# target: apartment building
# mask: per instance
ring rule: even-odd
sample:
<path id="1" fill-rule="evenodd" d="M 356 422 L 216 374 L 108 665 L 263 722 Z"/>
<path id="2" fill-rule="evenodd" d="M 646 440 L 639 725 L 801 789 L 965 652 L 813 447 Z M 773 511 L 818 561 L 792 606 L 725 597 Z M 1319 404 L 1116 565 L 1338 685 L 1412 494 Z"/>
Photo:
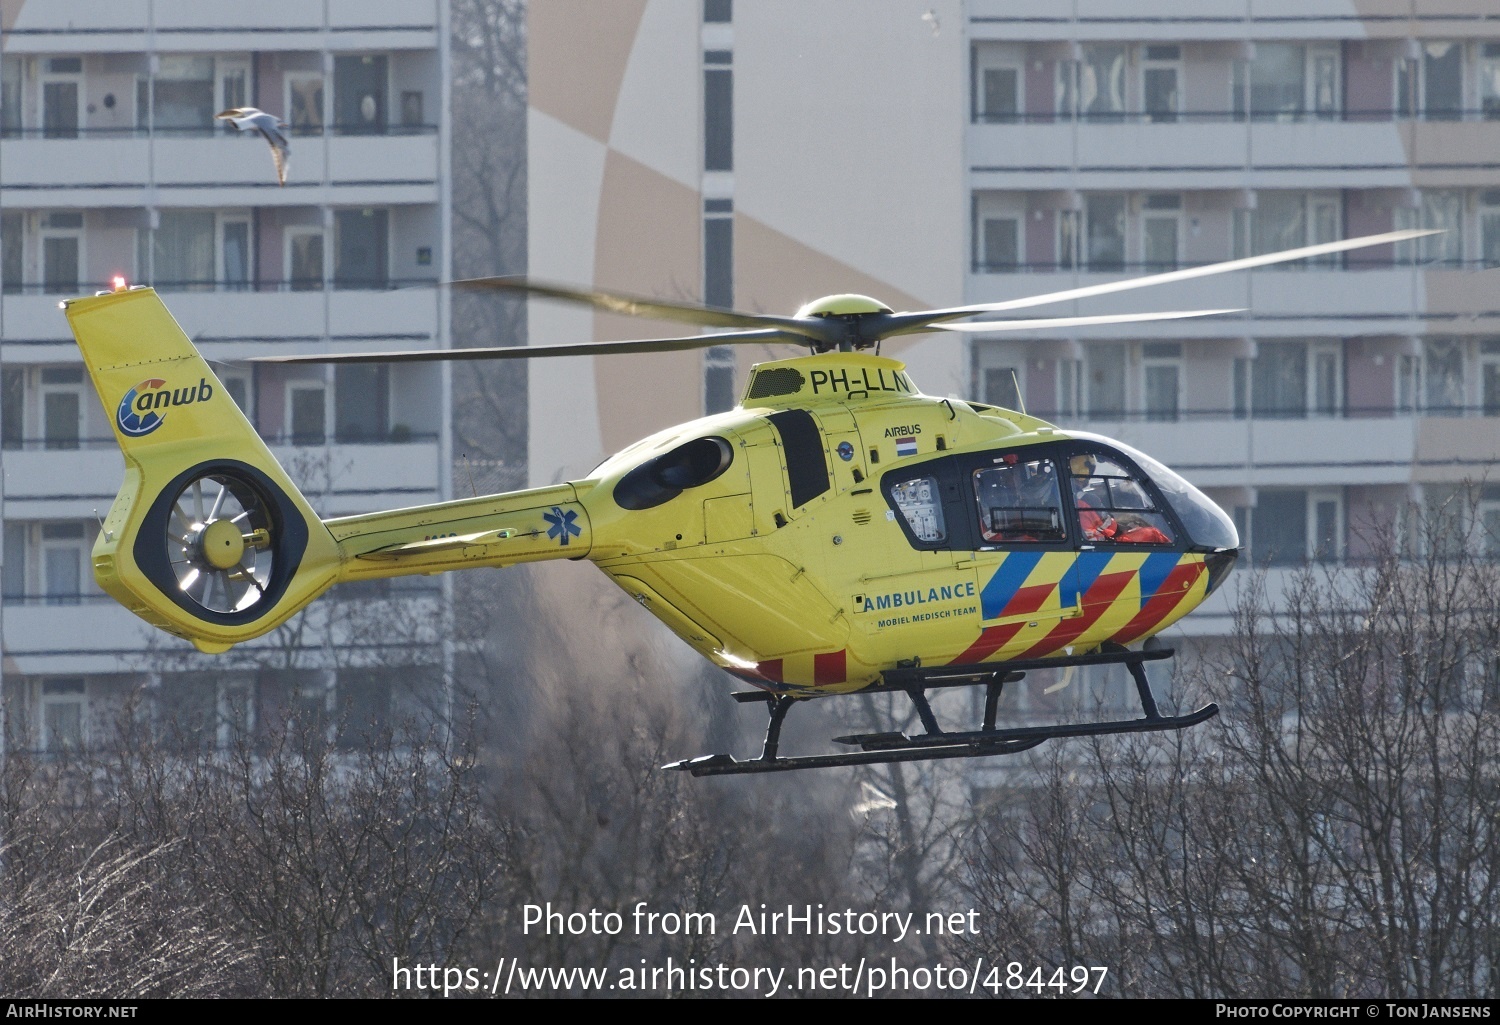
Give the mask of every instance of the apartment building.
<path id="1" fill-rule="evenodd" d="M 1440 228 L 1443 234 L 1297 265 L 1148 290 L 1080 309 L 1243 308 L 1244 314 L 1141 329 L 1117 328 L 1030 343 L 980 340 L 972 353 L 976 390 L 992 402 L 1025 401 L 1033 413 L 1129 441 L 1187 474 L 1235 515 L 1252 560 L 1269 566 L 1272 592 L 1285 583 L 1286 567 L 1365 555 L 1374 529 L 1397 522 L 1411 507 L 1438 509 L 1466 481 L 1485 481 L 1500 451 L 1500 309 L 1492 299 L 1500 246 L 1500 21 L 1481 4 L 1430 0 L 1414 3 L 1157 3 L 1128 17 L 1082 2 L 1067 18 L 1043 17 L 1043 5 L 974 1 L 967 5 L 970 70 L 966 141 L 971 227 L 966 299 L 986 301 L 1403 228 Z M 1473 494 L 1497 552 L 1500 544 L 1500 490 L 1483 482 Z M 1211 636 L 1227 628 L 1227 592 L 1181 627 Z"/>
<path id="2" fill-rule="evenodd" d="M 1306 561 L 1359 558 L 1376 530 L 1465 494 L 1478 504 L 1484 542 L 1500 548 L 1500 482 L 1487 481 L 1500 446 L 1500 307 L 1493 298 L 1500 260 L 1500 16 L 1479 0 L 1170 0 L 1124 5 L 1102 0 L 954 0 L 805 4 L 784 0 L 643 0 L 614 6 L 538 5 L 531 10 L 530 268 L 545 277 L 777 312 L 827 292 L 866 292 L 897 309 L 1003 300 L 1400 228 L 1442 228 L 1441 235 L 1331 258 L 1038 308 L 1034 316 L 1211 308 L 1243 311 L 1210 319 L 967 338 L 896 339 L 886 345 L 927 393 L 971 397 L 1126 441 L 1180 470 L 1231 513 L 1274 598 Z M 567 396 L 568 416 L 533 398 L 530 460 L 535 484 L 564 478 L 639 436 L 719 407 L 742 387 L 748 364 L 787 352 L 736 350 L 535 362 L 532 396 Z M 647 336 L 649 325 L 533 302 L 533 343 Z M 1229 587 L 1166 638 L 1177 647 L 1210 644 L 1231 628 Z"/>
<path id="3" fill-rule="evenodd" d="M 448 494 L 449 379 L 439 367 L 268 367 L 234 362 L 251 355 L 447 346 L 447 305 L 441 290 L 417 287 L 449 276 L 448 15 L 445 0 L 270 0 L 252 5 L 231 2 L 6 0 L 0 10 L 0 462 L 3 471 L 3 685 L 7 744 L 12 751 L 87 742 L 132 695 L 144 694 L 153 715 L 189 721 L 203 739 L 223 741 L 276 706 L 293 704 L 312 714 L 382 721 L 404 708 L 403 681 L 441 673 L 442 645 L 433 630 L 398 626 L 439 621 L 443 590 L 433 583 L 338 589 L 293 633 L 212 660 L 153 630 L 97 591 L 88 558 L 94 537 L 123 476 L 111 426 L 83 371 L 58 300 L 107 288 L 116 277 L 155 288 L 321 515 L 337 515 L 438 500 Z M 258 107 L 288 122 L 291 150 L 286 184 L 280 186 L 265 140 L 214 120 L 215 112 L 239 105 Z"/>

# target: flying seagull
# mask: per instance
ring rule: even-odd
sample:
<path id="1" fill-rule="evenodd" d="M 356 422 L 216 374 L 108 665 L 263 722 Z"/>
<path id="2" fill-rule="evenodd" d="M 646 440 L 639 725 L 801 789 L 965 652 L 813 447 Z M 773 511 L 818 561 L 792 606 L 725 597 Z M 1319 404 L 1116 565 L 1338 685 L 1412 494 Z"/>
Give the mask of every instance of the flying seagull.
<path id="1" fill-rule="evenodd" d="M 290 147 L 285 131 L 288 127 L 286 123 L 256 108 L 242 107 L 230 109 L 215 115 L 216 119 L 230 120 L 240 131 L 258 131 L 270 146 L 280 185 L 285 186 Z"/>

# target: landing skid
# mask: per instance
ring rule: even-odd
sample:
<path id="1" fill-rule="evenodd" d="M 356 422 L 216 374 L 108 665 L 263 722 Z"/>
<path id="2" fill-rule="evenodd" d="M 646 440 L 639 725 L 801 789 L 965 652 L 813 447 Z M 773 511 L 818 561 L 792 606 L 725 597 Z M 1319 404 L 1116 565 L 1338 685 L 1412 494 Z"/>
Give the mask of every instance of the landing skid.
<path id="1" fill-rule="evenodd" d="M 926 731 L 915 736 L 900 732 L 857 734 L 833 738 L 835 742 L 860 750 L 818 755 L 779 757 L 779 736 L 785 717 L 795 703 L 814 698 L 781 696 L 759 691 L 734 693 L 738 702 L 766 704 L 769 718 L 762 754 L 756 759 L 739 760 L 723 753 L 672 762 L 662 768 L 686 771 L 696 776 L 778 772 L 802 769 L 992 756 L 1025 751 L 1054 738 L 1178 730 L 1199 724 L 1219 713 L 1215 702 L 1178 717 L 1160 714 L 1142 664 L 1172 657 L 1173 650 L 1135 651 L 1114 647 L 1090 654 L 1003 663 L 904 668 L 885 672 L 880 682 L 855 693 L 905 692 Z M 998 728 L 995 721 L 1004 684 L 1021 680 L 1027 671 L 1110 664 L 1124 664 L 1135 682 L 1143 713 L 1140 718 L 1092 723 L 1066 723 L 1046 726 Z M 938 724 L 926 697 L 927 690 L 959 686 L 985 686 L 987 699 L 979 728 L 960 732 L 944 731 Z"/>

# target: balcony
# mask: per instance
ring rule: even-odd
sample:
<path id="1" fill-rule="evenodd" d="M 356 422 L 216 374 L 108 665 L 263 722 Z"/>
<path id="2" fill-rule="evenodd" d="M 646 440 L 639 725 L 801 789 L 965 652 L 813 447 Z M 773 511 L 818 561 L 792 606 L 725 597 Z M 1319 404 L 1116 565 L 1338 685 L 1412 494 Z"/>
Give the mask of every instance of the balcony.
<path id="1" fill-rule="evenodd" d="M 202 343 L 231 343 L 214 351 L 214 358 L 228 359 L 267 354 L 270 340 L 292 338 L 304 349 L 316 344 L 308 338 L 397 339 L 399 348 L 421 347 L 440 334 L 440 298 L 431 287 L 394 287 L 382 290 L 281 291 L 285 283 L 265 283 L 266 291 L 249 291 L 245 285 L 206 282 L 191 291 L 172 291 L 164 286 L 162 300 L 188 335 Z M 18 294 L 0 296 L 0 329 L 6 342 L 5 361 L 54 361 L 59 354 L 35 343 L 50 342 L 71 346 L 72 336 L 58 302 L 75 296 Z M 76 294 L 89 294 L 96 286 L 83 283 Z M 428 282 L 391 283 L 420 285 Z"/>
<path id="2" fill-rule="evenodd" d="M 1389 333 L 1392 321 L 1403 321 L 1435 311 L 1430 297 L 1460 306 L 1481 300 L 1478 275 L 1459 270 L 1429 271 L 1411 267 L 1377 266 L 1366 270 L 1278 269 L 1234 273 L 1115 294 L 1076 304 L 1080 314 L 1124 313 L 1182 309 L 1244 309 L 1248 314 L 1158 323 L 1109 329 L 1088 329 L 1087 337 L 1159 337 L 1164 339 L 1244 336 L 1249 333 L 1294 335 L 1331 332 L 1327 320 L 1340 319 L 1338 333 L 1347 333 L 1362 320 L 1369 320 L 1368 330 Z M 1014 273 L 971 272 L 965 289 L 968 302 L 998 302 L 1158 272 L 1164 267 L 1126 267 L 1116 273 L 1078 271 L 1046 265 L 1036 270 L 1023 265 Z M 1057 306 L 1017 312 L 1014 316 L 1071 315 L 1073 308 Z"/>
<path id="3" fill-rule="evenodd" d="M 1073 427 L 1113 438 L 1146 452 L 1205 488 L 1403 484 L 1413 480 L 1421 420 L 1413 416 L 1279 419 L 1236 419 L 1226 412 L 1185 412 L 1178 421 L 1165 422 L 1136 419 L 1060 419 L 1060 427 Z"/>
<path id="4" fill-rule="evenodd" d="M 98 593 L 66 598 L 29 599 L 26 603 L 8 599 L 0 613 L 8 671 L 26 675 L 66 673 L 114 673 L 126 668 L 121 658 L 140 658 L 152 633 L 162 641 L 171 641 L 109 598 Z"/>
<path id="5" fill-rule="evenodd" d="M 271 439 L 273 455 L 294 480 L 321 517 L 348 515 L 436 502 L 441 497 L 441 446 L 437 440 L 422 439 L 405 443 L 355 444 L 335 444 L 327 446 L 293 446 Z"/>
<path id="6" fill-rule="evenodd" d="M 1456 155 L 1432 144 L 1433 162 L 1470 164 L 1480 172 L 1500 135 L 1500 124 L 1430 125 L 1407 122 L 1362 122 L 1311 118 L 1285 122 L 1241 120 L 1226 112 L 1215 114 L 1182 114 L 1172 123 L 1160 123 L 1143 114 L 1121 114 L 1118 120 L 976 123 L 969 127 L 968 154 L 973 186 L 981 188 L 1030 189 L 1057 188 L 1056 174 L 1068 172 L 1068 187 L 1080 189 L 1127 189 L 1170 173 L 1174 189 L 1409 187 L 1412 182 L 1413 161 L 1422 162 L 1422 154 L 1407 151 L 1412 136 L 1441 128 L 1444 139 L 1456 128 L 1462 141 Z M 1453 171 L 1445 171 L 1441 178 L 1425 184 L 1454 184 Z"/>
<path id="7" fill-rule="evenodd" d="M 140 190 L 155 187 L 162 205 L 239 206 L 290 206 L 316 204 L 432 203 L 438 200 L 439 133 L 432 125 L 377 135 L 330 133 L 293 136 L 287 185 L 279 187 L 267 144 L 257 135 L 208 130 L 149 133 L 115 129 L 82 133 L 78 138 L 47 138 L 32 132 L 5 139 L 5 159 L 0 164 L 0 191 L 8 207 L 98 207 L 141 206 Z"/>
<path id="8" fill-rule="evenodd" d="M 4 471 L 4 516 L 9 519 L 46 520 L 92 519 L 107 512 L 123 480 L 124 462 L 114 437 L 79 439 L 75 448 L 50 448 L 41 442 L 28 442 L 24 448 L 6 448 L 0 456 Z"/>
<path id="9" fill-rule="evenodd" d="M 118 0 L 103 5 L 91 0 L 50 0 L 44 3 L 19 5 L 14 26 L 8 26 L 7 52 L 56 53 L 59 48 L 57 36 L 66 38 L 65 52 L 144 50 L 149 46 L 145 27 L 149 24 L 211 36 L 214 46 L 228 50 L 300 49 L 318 45 L 326 28 L 338 33 L 340 42 L 356 48 L 367 45 L 364 34 L 376 37 L 368 45 L 408 48 L 435 48 L 439 17 L 433 0 L 331 0 L 323 5 L 297 0 L 258 0 L 252 16 L 225 20 L 223 6 L 187 0 Z M 268 25 L 276 28 L 269 38 L 263 29 Z"/>
<path id="10" fill-rule="evenodd" d="M 84 595 L 11 597 L 0 608 L 7 673 L 21 675 L 109 673 L 150 668 L 152 645 L 174 656 L 188 650 L 187 644 L 152 627 L 107 596 L 94 591 Z M 421 657 L 422 646 L 440 643 L 441 601 L 440 584 L 421 578 L 405 578 L 368 594 L 348 593 L 341 587 L 311 606 L 309 635 L 321 638 L 325 632 L 334 646 L 357 643 L 363 656 L 376 664 L 390 664 Z M 242 650 L 276 646 L 274 636 L 247 643 Z M 308 660 L 316 665 L 319 656 L 313 651 Z"/>

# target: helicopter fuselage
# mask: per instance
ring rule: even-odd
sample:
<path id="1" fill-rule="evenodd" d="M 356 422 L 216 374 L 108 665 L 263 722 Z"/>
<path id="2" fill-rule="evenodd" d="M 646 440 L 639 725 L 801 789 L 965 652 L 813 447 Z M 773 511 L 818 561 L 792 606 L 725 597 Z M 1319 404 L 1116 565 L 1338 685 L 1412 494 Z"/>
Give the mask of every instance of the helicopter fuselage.
<path id="1" fill-rule="evenodd" d="M 865 354 L 831 353 L 757 365 L 740 408 L 654 434 L 609 459 L 575 487 L 589 536 L 569 539 L 620 586 L 707 658 L 751 683 L 777 691 L 834 693 L 860 689 L 896 667 L 1034 658 L 1144 640 L 1175 622 L 1199 604 L 1233 566 L 1237 543 L 1229 519 L 1194 489 L 1184 518 L 1178 491 L 1163 490 L 1156 477 L 1185 483 L 1147 458 L 1104 439 L 1067 432 L 1021 412 L 919 394 L 899 361 Z M 1069 461 L 1083 454 L 1115 475 L 1074 476 Z"/>

